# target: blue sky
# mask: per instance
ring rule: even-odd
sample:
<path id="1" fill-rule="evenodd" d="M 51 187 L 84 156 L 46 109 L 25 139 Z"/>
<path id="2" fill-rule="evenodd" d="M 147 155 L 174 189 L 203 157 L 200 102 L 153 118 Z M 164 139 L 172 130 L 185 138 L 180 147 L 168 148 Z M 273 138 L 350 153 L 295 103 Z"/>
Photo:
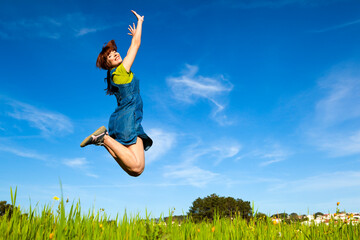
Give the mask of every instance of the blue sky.
<path id="1" fill-rule="evenodd" d="M 222 1 L 108 1 L 106 6 L 98 1 L 64 1 L 60 2 L 46 1 L 4 1 L 0 3 L 0 61 L 1 77 L 0 100 L 0 200 L 10 201 L 9 186 L 18 187 L 18 202 L 25 210 L 30 203 L 51 204 L 53 196 L 60 196 L 59 177 L 62 181 L 64 196 L 72 200 L 80 199 L 84 209 L 103 208 L 112 216 L 126 211 L 144 215 L 146 208 L 155 218 L 175 207 L 175 214 L 186 213 L 194 200 L 214 193 L 254 202 L 257 210 L 269 214 L 280 212 L 310 213 L 335 211 L 337 202 L 341 202 L 340 210 L 359 212 L 360 190 L 360 1 L 319 1 L 302 0 Z M 132 70 L 140 80 L 144 109 L 143 128 L 154 139 L 154 145 L 146 154 L 145 172 L 138 178 L 129 177 L 102 147 L 90 146 L 83 149 L 78 146 L 83 138 L 102 125 L 107 126 L 109 117 L 116 107 L 114 96 L 105 96 L 104 72 L 95 67 L 96 58 L 105 42 L 115 38 L 120 54 L 124 57 L 131 41 L 126 27 L 136 20 L 131 9 L 145 16 L 142 44 Z"/>

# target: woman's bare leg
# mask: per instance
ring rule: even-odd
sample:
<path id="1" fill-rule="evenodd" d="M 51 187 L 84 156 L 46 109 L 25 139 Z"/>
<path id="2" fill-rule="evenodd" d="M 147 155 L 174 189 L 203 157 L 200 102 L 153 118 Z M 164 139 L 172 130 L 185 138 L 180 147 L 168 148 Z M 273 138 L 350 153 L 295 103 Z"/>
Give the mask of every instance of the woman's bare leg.
<path id="1" fill-rule="evenodd" d="M 139 176 L 143 171 L 145 166 L 145 162 L 143 142 L 141 138 L 137 137 L 137 143 L 127 146 L 125 146 L 118 142 L 107 134 L 104 138 L 104 146 L 114 158 L 123 169 L 125 171 L 132 176 Z"/>
<path id="2" fill-rule="evenodd" d="M 106 149 L 115 160 L 117 157 L 113 151 L 108 147 L 105 145 L 104 146 Z"/>

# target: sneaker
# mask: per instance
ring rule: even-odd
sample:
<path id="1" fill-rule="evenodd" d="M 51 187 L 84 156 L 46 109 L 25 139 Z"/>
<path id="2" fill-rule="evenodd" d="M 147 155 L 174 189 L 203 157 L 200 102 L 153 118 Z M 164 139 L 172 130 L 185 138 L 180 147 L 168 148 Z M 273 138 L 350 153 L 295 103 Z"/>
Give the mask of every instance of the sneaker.
<path id="1" fill-rule="evenodd" d="M 88 145 L 92 144 L 100 146 L 102 146 L 104 145 L 103 140 L 104 142 L 104 136 L 107 135 L 108 135 L 107 129 L 103 126 L 102 126 L 89 136 L 83 140 L 81 144 L 80 143 L 80 147 L 84 147 Z"/>

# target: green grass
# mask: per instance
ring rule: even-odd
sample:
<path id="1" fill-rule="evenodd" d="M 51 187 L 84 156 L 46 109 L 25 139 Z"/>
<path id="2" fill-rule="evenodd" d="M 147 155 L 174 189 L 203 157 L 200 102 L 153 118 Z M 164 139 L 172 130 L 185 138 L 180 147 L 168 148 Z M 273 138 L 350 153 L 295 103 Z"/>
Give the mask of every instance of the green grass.
<path id="1" fill-rule="evenodd" d="M 10 218 L 7 213 L 0 218 L 0 239 L 113 239 L 231 239 L 264 239 L 268 240 L 273 239 L 360 239 L 360 229 L 359 225 L 330 222 L 329 225 L 322 224 L 309 226 L 298 223 L 287 224 L 283 223 L 279 224 L 274 224 L 269 217 L 268 220 L 256 220 L 255 218 L 249 221 L 244 220 L 239 216 L 235 216 L 232 220 L 215 218 L 214 222 L 208 222 L 194 223 L 190 218 L 181 223 L 172 222 L 171 215 L 166 223 L 163 219 L 156 221 L 148 216 L 142 219 L 139 215 L 129 216 L 125 213 L 121 218 L 110 219 L 103 210 L 99 210 L 95 211 L 89 210 L 87 214 L 82 213 L 80 202 L 70 204 L 60 198 L 53 207 L 48 205 L 41 208 L 37 207 L 30 209 L 27 214 L 22 214 L 19 207 L 14 209 Z M 11 190 L 12 205 L 15 206 L 16 196 L 16 190 L 14 196 Z"/>

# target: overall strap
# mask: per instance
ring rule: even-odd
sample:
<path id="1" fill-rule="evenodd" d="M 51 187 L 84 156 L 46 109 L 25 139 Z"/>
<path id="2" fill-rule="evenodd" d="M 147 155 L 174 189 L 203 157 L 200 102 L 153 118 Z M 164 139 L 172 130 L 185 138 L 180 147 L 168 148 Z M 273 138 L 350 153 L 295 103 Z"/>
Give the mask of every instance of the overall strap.
<path id="1" fill-rule="evenodd" d="M 108 77 L 111 84 L 112 85 L 114 86 L 114 84 L 112 80 L 112 76 L 113 74 L 116 70 L 116 68 L 112 68 L 114 69 L 108 71 Z"/>

